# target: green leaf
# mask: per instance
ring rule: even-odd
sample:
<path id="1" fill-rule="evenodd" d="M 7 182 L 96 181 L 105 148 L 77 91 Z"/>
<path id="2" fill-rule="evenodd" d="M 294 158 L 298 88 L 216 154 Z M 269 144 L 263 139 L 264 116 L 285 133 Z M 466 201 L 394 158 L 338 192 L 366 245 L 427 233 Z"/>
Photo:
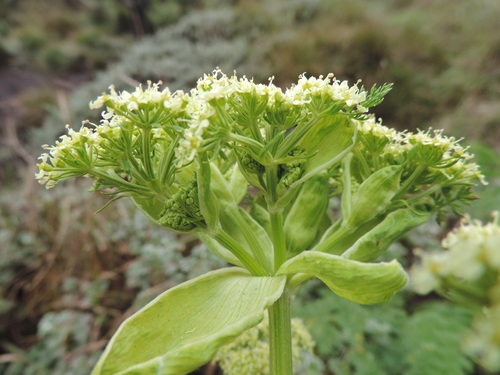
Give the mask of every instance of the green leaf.
<path id="1" fill-rule="evenodd" d="M 265 309 L 272 305 L 283 293 L 286 277 L 254 277 L 241 268 L 227 268 L 210 272 L 180 285 L 163 293 L 141 310 L 126 320 L 112 338 L 91 375 L 179 375 L 189 373 L 210 360 L 219 348 L 245 331 L 262 321 Z"/>
<path id="2" fill-rule="evenodd" d="M 248 191 L 248 182 L 245 177 L 241 172 L 237 164 L 233 167 L 229 182 L 229 188 L 232 193 L 235 200 L 236 204 L 239 204 L 243 198 L 244 198 Z"/>
<path id="3" fill-rule="evenodd" d="M 236 200 L 231 189 L 230 182 L 226 180 L 216 165 L 210 162 L 210 167 L 211 173 L 210 190 L 213 191 L 219 202 L 220 208 L 223 209 L 229 205 L 235 205 L 239 203 Z M 243 180 L 245 184 L 245 192 L 246 194 L 247 185 L 246 181 L 243 176 Z M 232 173 L 237 173 L 241 176 L 241 172 L 238 170 Z M 242 193 L 237 192 L 238 196 Z"/>
<path id="4" fill-rule="evenodd" d="M 392 212 L 385 217 L 384 220 L 377 225 L 367 233 L 358 239 L 346 252 L 341 255 L 345 258 L 365 262 L 372 261 L 379 257 L 394 242 L 401 236 L 408 231 L 428 221 L 431 215 L 426 212 L 418 212 L 412 209 L 404 208 Z"/>
<path id="5" fill-rule="evenodd" d="M 351 168 L 351 162 L 353 157 L 353 153 L 348 153 L 342 161 L 342 181 L 343 189 L 341 199 L 341 209 L 343 217 L 348 217 L 351 215 L 352 207 L 352 191 Z"/>
<path id="6" fill-rule="evenodd" d="M 387 301 L 398 291 L 406 285 L 408 277 L 401 265 L 396 261 L 377 263 L 364 263 L 343 258 L 335 255 L 314 251 L 306 251 L 284 263 L 278 271 L 276 275 L 287 275 L 299 273 L 309 273 L 323 281 L 333 292 L 346 299 L 362 304 L 372 304 Z"/>
<path id="7" fill-rule="evenodd" d="M 326 117 L 321 120 L 310 129 L 298 145 L 305 148 L 308 155 L 316 154 L 307 160 L 304 176 L 294 183 L 298 184 L 306 180 L 321 171 L 328 168 L 341 160 L 350 150 L 354 144 L 356 133 L 356 129 L 351 122 L 348 117 L 340 115 Z"/>

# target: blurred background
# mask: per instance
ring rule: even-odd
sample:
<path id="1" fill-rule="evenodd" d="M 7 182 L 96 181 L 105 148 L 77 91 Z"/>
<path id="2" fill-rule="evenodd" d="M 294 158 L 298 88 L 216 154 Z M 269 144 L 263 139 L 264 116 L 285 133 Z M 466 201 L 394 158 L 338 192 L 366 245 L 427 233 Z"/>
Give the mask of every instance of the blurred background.
<path id="1" fill-rule="evenodd" d="M 171 90 L 191 88 L 199 77 L 219 66 L 224 72 L 250 76 L 263 83 L 275 75 L 274 83 L 286 88 L 305 71 L 307 76 L 334 73 L 338 79 L 355 83 L 359 78 L 367 88 L 375 83 L 394 82 L 394 88 L 375 112 L 387 126 L 411 130 L 433 128 L 463 140 L 470 147 L 490 184 L 476 191 L 481 198 L 465 210 L 478 219 L 488 219 L 491 211 L 500 207 L 500 3 L 496 0 L 163 0 L 0 0 L 0 375 L 88 375 L 107 341 L 122 321 L 165 289 L 223 265 L 192 236 L 178 236 L 152 225 L 125 200 L 119 200 L 95 216 L 108 198 L 89 192 L 89 181 L 70 181 L 47 192 L 33 179 L 42 144 L 52 144 L 64 131 L 65 123 L 79 129 L 83 120 L 99 121 L 99 111 L 90 111 L 87 104 L 113 84 L 120 90 L 130 90 L 139 83 L 162 80 Z M 368 375 L 385 374 L 435 375 L 487 374 L 463 354 L 458 338 L 471 322 L 468 313 L 433 296 L 422 298 L 412 293 L 411 287 L 384 305 L 359 306 L 327 293 L 321 285 L 312 283 L 303 289 L 295 302 L 294 315 L 302 318 L 316 342 L 316 352 L 304 366 L 302 374 Z M 389 258 L 398 258 L 406 267 L 412 263 L 414 248 L 435 249 L 444 235 L 458 220 L 452 215 L 442 227 L 432 222 L 414 231 L 390 248 Z M 196 374 L 221 374 L 215 363 L 198 370 Z"/>

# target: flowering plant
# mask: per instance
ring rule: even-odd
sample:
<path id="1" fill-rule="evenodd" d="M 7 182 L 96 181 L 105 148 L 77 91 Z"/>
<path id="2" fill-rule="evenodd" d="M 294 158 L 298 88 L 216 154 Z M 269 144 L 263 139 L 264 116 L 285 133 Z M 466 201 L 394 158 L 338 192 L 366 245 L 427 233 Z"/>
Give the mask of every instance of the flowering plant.
<path id="1" fill-rule="evenodd" d="M 354 302 L 368 304 L 386 301 L 407 283 L 407 274 L 397 261 L 372 263 L 402 234 L 426 221 L 434 212 L 442 216 L 447 205 L 458 211 L 459 204 L 475 198 L 470 189 L 482 176 L 466 150 L 453 138 L 444 137 L 439 131 L 397 132 L 384 126 L 367 113 L 369 108 L 380 103 L 392 85 L 374 86 L 370 91 L 337 80 L 331 75 L 317 78 L 301 76 L 296 84 L 284 91 L 272 84 L 257 84 L 245 77 L 227 76 L 218 71 L 205 75 L 189 93 L 160 90 L 160 83 L 137 88 L 134 93 L 110 91 L 91 103 L 91 108 L 106 107 L 99 125 L 85 123 L 79 132 L 72 130 L 40 157 L 38 180 L 49 188 L 66 179 L 82 176 L 94 179 L 93 190 L 114 196 L 111 201 L 128 196 L 145 215 L 157 224 L 177 232 L 195 232 L 215 255 L 236 266 L 213 271 L 168 290 L 123 323 L 111 340 L 94 370 L 93 375 L 128 374 L 184 374 L 209 361 L 220 347 L 260 322 L 267 308 L 269 313 L 270 370 L 272 374 L 292 374 L 290 299 L 300 284 L 314 277 L 319 278 L 335 293 Z M 332 196 L 340 196 L 342 215 L 334 220 L 327 209 Z"/>
<path id="2" fill-rule="evenodd" d="M 411 274 L 415 290 L 422 294 L 426 294 L 434 290 L 451 300 L 467 307 L 474 313 L 471 331 L 463 338 L 463 344 L 465 351 L 484 367 L 492 372 L 500 370 L 500 227 L 497 222 L 498 218 L 498 212 L 494 212 L 494 221 L 486 224 L 468 217 L 463 220 L 458 228 L 448 234 L 442 242 L 442 246 L 445 250 L 432 253 L 427 253 L 420 250 L 415 251 L 420 258 L 420 263 L 411 268 Z"/>

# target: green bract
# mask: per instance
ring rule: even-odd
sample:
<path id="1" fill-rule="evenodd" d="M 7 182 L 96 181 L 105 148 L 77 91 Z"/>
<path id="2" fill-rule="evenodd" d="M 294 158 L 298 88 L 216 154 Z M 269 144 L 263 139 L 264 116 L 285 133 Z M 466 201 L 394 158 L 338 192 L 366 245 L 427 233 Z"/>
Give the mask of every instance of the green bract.
<path id="1" fill-rule="evenodd" d="M 372 264 L 353 261 L 334 255 L 313 251 L 306 251 L 284 263 L 276 274 L 287 275 L 301 273 L 311 274 L 320 279 L 335 293 L 351 301 L 363 304 L 371 304 L 385 301 L 391 298 L 395 292 L 403 288 L 407 282 L 407 276 L 401 265 L 395 260 L 389 263 L 382 263 Z"/>
<path id="2" fill-rule="evenodd" d="M 111 340 L 93 374 L 184 374 L 209 361 L 219 347 L 260 322 L 265 309 L 269 309 L 270 372 L 275 375 L 290 375 L 293 369 L 291 352 L 290 305 L 296 286 L 313 277 L 321 279 L 334 293 L 357 303 L 376 303 L 385 301 L 406 284 L 406 274 L 398 262 L 378 263 L 377 258 L 401 235 L 424 222 L 435 212 L 440 218 L 449 204 L 456 212 L 459 204 L 475 198 L 470 189 L 482 176 L 468 153 L 456 141 L 437 132 L 400 133 L 384 126 L 366 112 L 382 101 L 391 84 L 369 90 L 337 80 L 331 75 L 317 78 L 301 76 L 296 84 L 285 90 L 272 84 L 257 84 L 245 77 L 227 76 L 218 71 L 201 78 L 190 93 L 160 89 L 161 82 L 118 94 L 113 87 L 91 104 L 92 108 L 106 107 L 100 125 L 85 123 L 79 131 L 71 129 L 40 157 L 38 180 L 48 188 L 74 176 L 94 179 L 93 190 L 114 196 L 112 200 L 129 197 L 150 220 L 173 231 L 195 233 L 213 253 L 235 267 L 209 273 L 166 292 L 126 321 Z M 341 212 L 329 211 L 329 200 L 340 196 Z"/>
<path id="3" fill-rule="evenodd" d="M 308 248 L 315 238 L 319 229 L 319 224 L 322 219 L 322 215 L 327 209 L 329 199 L 328 194 L 327 174 L 317 174 L 304 183 L 286 218 L 284 225 L 284 231 L 288 252 L 295 254 Z"/>

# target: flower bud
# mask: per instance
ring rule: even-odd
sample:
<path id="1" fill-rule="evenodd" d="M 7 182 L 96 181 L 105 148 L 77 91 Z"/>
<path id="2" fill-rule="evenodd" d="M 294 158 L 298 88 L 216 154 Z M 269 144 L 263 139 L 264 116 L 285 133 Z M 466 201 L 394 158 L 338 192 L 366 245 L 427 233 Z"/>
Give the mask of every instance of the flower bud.
<path id="1" fill-rule="evenodd" d="M 329 197 L 328 196 L 328 189 L 327 176 L 324 174 L 318 174 L 305 182 L 286 219 L 284 225 L 284 230 L 287 247 L 288 252 L 294 255 L 306 249 L 312 242 L 315 238 L 318 231 L 318 227 L 320 223 L 324 213 L 328 206 Z"/>
<path id="2" fill-rule="evenodd" d="M 159 225 L 181 232 L 189 232 L 197 227 L 196 222 L 203 222 L 204 220 L 199 207 L 198 186 L 196 179 L 192 178 L 187 184 L 186 186 L 181 186 L 177 192 L 167 202 L 164 209 L 160 214 L 158 221 Z"/>
<path id="3" fill-rule="evenodd" d="M 240 152 L 239 150 L 240 165 L 246 172 L 255 174 L 260 175 L 264 173 L 265 169 L 265 167 L 254 159 L 250 154 L 245 151 L 241 150 Z"/>

